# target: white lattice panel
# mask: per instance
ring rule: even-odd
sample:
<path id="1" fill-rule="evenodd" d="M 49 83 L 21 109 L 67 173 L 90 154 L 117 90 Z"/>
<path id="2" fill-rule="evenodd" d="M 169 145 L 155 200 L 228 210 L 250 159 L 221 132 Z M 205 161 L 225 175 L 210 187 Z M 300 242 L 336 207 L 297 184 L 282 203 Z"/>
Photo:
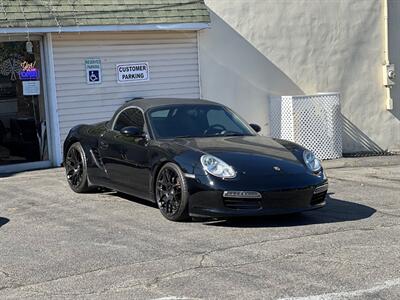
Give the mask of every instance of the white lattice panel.
<path id="1" fill-rule="evenodd" d="M 330 93 L 324 94 L 301 96 L 285 96 L 272 98 L 270 107 L 271 135 L 274 137 L 289 140 L 297 143 L 313 151 L 319 159 L 332 159 L 342 157 L 342 128 L 340 106 L 340 98 L 338 93 Z"/>

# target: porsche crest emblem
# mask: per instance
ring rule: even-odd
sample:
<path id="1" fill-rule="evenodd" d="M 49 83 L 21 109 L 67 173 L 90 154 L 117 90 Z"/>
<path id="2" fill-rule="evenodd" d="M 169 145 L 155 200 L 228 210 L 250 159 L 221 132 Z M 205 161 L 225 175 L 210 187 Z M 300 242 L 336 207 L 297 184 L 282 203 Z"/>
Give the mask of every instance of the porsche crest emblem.
<path id="1" fill-rule="evenodd" d="M 274 166 L 273 168 L 276 172 L 280 172 L 281 170 L 281 168 L 277 166 Z"/>

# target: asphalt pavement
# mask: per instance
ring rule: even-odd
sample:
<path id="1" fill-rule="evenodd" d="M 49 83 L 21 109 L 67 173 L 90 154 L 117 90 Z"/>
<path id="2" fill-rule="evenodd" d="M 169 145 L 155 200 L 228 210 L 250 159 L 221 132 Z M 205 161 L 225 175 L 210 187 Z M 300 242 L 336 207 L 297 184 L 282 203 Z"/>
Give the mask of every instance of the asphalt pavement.
<path id="1" fill-rule="evenodd" d="M 0 299 L 61 299 L 301 299 L 308 300 L 347 299 L 400 299 L 400 156 L 374 158 L 346 159 L 325 162 L 330 183 L 328 205 L 322 209 L 297 215 L 229 220 L 174 223 L 163 218 L 155 206 L 138 199 L 111 192 L 84 194 L 75 194 L 68 188 L 62 169 L 26 172 L 0 178 Z"/>

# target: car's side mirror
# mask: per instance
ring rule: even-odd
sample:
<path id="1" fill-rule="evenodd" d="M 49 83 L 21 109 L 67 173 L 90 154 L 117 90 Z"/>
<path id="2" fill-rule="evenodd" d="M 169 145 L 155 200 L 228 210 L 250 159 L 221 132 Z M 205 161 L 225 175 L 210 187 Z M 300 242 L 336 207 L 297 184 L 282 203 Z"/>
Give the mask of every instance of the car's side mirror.
<path id="1" fill-rule="evenodd" d="M 255 124 L 250 124 L 250 126 L 253 130 L 257 132 L 257 133 L 261 131 L 261 127 L 259 125 Z"/>
<path id="2" fill-rule="evenodd" d="M 142 129 L 139 128 L 134 126 L 127 126 L 129 127 L 125 127 L 120 130 L 120 133 L 125 136 L 130 137 L 137 137 L 137 138 L 141 137 L 141 138 L 145 137 L 145 134 Z"/>

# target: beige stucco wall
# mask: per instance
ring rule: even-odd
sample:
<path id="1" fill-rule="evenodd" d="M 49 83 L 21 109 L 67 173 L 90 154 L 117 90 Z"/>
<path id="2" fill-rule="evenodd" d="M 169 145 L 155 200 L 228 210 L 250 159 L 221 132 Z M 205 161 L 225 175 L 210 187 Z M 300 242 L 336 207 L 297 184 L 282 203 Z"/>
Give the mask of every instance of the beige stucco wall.
<path id="1" fill-rule="evenodd" d="M 257 122 L 262 125 L 264 135 L 269 133 L 268 100 L 271 95 L 314 94 L 320 92 L 340 92 L 342 100 L 342 111 L 344 118 L 343 152 L 394 150 L 400 150 L 400 83 L 393 89 L 394 111 L 387 111 L 385 107 L 385 90 L 382 84 L 383 42 L 383 14 L 382 1 L 370 0 L 357 1 L 321 0 L 206 0 L 212 19 L 211 28 L 200 33 L 199 45 L 201 74 L 201 89 L 203 98 L 213 99 L 228 105 L 240 113 L 249 121 Z M 400 32 L 392 27 L 400 28 L 400 1 L 390 0 L 390 17 L 391 61 L 396 64 L 400 72 Z"/>

